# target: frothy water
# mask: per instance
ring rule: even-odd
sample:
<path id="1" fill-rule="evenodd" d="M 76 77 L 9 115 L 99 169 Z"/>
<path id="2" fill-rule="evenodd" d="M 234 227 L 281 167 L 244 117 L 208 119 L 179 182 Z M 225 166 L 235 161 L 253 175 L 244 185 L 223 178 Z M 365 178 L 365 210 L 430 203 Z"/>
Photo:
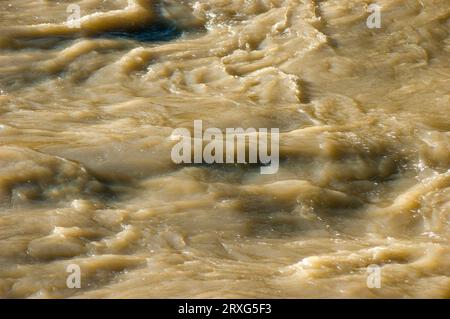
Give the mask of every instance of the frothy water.
<path id="1" fill-rule="evenodd" d="M 450 2 L 446 0 L 380 0 L 378 17 L 368 1 L 354 0 L 202 0 L 58 1 L 0 0 L 0 296 L 16 298 L 239 297 L 450 297 Z M 193 122 L 201 120 L 205 129 L 279 128 L 279 168 L 275 174 L 261 175 L 259 164 L 231 163 L 174 163 L 170 153 L 177 141 L 170 137 L 178 127 L 193 131 Z M 79 268 L 79 284 L 68 277 Z"/>

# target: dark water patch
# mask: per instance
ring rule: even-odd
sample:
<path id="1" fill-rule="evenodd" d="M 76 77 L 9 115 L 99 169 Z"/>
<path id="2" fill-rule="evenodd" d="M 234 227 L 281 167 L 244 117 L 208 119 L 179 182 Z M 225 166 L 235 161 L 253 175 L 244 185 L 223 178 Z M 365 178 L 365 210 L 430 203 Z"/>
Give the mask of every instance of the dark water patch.
<path id="1" fill-rule="evenodd" d="M 80 39 L 106 39 L 119 40 L 121 39 L 142 42 L 161 42 L 170 41 L 181 36 L 183 32 L 172 23 L 167 23 L 164 22 L 128 30 L 118 30 L 95 33 L 86 33 L 82 31 L 77 33 L 64 35 L 57 35 L 53 36 L 49 35 L 33 37 L 23 37 L 16 39 L 0 38 L 0 49 L 5 50 L 53 50 L 59 47 L 64 47 L 72 41 Z"/>
<path id="2" fill-rule="evenodd" d="M 123 30 L 106 32 L 93 36 L 96 38 L 103 38 L 116 39 L 120 38 L 125 39 L 143 42 L 156 42 L 169 41 L 179 37 L 182 33 L 175 25 L 166 23 L 162 23 L 160 24 L 152 25 L 147 27 L 133 30 Z"/>

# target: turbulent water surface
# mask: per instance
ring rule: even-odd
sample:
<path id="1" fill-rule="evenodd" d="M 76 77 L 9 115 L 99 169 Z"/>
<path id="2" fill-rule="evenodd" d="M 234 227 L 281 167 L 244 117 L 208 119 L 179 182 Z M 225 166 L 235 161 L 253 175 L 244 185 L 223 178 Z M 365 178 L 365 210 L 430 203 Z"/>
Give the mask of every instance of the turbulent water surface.
<path id="1" fill-rule="evenodd" d="M 240 297 L 450 297 L 450 0 L 380 0 L 381 28 L 367 27 L 369 0 L 102 0 L 0 0 L 0 297 L 17 298 Z M 204 128 L 280 128 L 280 169 L 275 175 L 261 175 L 259 165 L 225 164 L 175 164 L 169 155 L 175 142 L 171 131 L 183 127 L 192 129 L 194 120 L 202 120 Z M 67 287 L 68 266 L 75 264 L 81 268 L 81 289 Z M 374 265 L 381 267 L 381 288 L 368 287 L 368 269 Z M 73 3 L 80 8 L 81 19 L 70 20 Z"/>

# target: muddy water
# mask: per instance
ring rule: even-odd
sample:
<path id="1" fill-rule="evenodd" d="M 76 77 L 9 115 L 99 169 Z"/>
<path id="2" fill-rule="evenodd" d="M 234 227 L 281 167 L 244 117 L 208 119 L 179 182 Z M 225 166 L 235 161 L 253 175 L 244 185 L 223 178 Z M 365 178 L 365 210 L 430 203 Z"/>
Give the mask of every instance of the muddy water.
<path id="1" fill-rule="evenodd" d="M 0 297 L 22 298 L 100 297 L 104 298 L 155 297 L 450 297 L 450 2 L 446 0 L 381 0 L 381 29 L 367 27 L 369 0 L 287 0 L 111 1 L 89 0 L 76 1 L 0 0 Z M 192 128 L 194 120 L 202 120 L 204 128 L 280 128 L 280 169 L 275 175 L 261 175 L 259 165 L 224 164 L 198 165 L 173 164 L 170 155 L 174 142 L 170 135 L 175 128 Z M 81 267 L 81 289 L 67 287 L 69 265 Z M 368 286 L 369 270 L 378 265 L 381 277 L 380 288 Z M 68 21 L 75 11 L 67 9 L 70 4 L 79 5 L 81 18 Z"/>

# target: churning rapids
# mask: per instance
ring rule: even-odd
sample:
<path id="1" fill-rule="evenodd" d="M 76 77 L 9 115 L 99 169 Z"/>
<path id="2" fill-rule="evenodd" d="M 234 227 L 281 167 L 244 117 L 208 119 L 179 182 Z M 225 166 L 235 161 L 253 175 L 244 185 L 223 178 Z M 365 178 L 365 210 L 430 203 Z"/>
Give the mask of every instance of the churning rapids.
<path id="1" fill-rule="evenodd" d="M 102 0 L 0 0 L 0 297 L 13 298 L 246 297 L 425 297 L 450 298 L 450 1 L 446 0 Z M 204 128 L 279 128 L 279 172 L 264 176 L 258 164 L 174 164 L 170 155 L 175 142 L 171 135 L 175 128 L 193 128 L 194 120 L 202 120 Z M 369 28 L 367 22 L 372 1 L 380 6 L 381 28 Z M 81 289 L 67 287 L 68 267 L 80 266 Z M 368 266 L 380 266 L 381 287 L 368 287 Z M 69 4 L 80 7 L 79 27 L 68 26 Z"/>

